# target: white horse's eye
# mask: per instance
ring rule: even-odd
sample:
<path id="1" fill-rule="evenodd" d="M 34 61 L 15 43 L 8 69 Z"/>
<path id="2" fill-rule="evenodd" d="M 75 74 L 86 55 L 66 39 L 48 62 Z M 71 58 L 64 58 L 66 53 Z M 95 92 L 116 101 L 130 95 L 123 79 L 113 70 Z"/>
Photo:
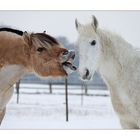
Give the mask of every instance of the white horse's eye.
<path id="1" fill-rule="evenodd" d="M 90 43 L 92 46 L 96 45 L 96 41 L 94 40 Z"/>

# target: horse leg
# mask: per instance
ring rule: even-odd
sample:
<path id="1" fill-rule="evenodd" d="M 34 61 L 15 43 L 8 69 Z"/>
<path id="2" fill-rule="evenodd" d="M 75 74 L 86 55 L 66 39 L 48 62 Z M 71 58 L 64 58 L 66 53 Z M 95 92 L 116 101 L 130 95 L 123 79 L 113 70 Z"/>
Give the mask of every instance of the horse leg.
<path id="1" fill-rule="evenodd" d="M 2 110 L 0 110 L 0 126 L 1 124 L 6 112 L 6 107 Z"/>
<path id="2" fill-rule="evenodd" d="M 4 93 L 1 93 L 0 96 L 0 126 L 1 124 L 6 112 L 6 106 L 7 104 L 11 98 L 13 94 L 14 89 L 12 86 L 9 90 Z"/>
<path id="3" fill-rule="evenodd" d="M 120 119 L 120 122 L 123 129 L 139 129 L 138 125 L 132 121 L 131 121 Z"/>

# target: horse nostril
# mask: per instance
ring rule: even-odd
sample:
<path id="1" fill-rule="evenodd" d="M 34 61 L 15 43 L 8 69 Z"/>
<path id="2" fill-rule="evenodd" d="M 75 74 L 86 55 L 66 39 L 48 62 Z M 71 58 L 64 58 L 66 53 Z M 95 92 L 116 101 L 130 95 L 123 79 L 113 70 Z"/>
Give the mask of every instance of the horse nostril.
<path id="1" fill-rule="evenodd" d="M 87 78 L 89 75 L 89 71 L 90 70 L 86 69 L 86 74 L 85 74 Z"/>
<path id="2" fill-rule="evenodd" d="M 75 57 L 75 51 L 72 50 L 68 52 L 70 52 L 70 56 L 73 60 Z"/>

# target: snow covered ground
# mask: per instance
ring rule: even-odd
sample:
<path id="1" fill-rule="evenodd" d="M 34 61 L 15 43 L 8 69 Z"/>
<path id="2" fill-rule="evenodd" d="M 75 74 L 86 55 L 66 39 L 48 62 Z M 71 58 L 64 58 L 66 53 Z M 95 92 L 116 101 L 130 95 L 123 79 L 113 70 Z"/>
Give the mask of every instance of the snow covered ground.
<path id="1" fill-rule="evenodd" d="M 48 87 L 41 85 L 32 85 L 28 84 L 29 87 L 27 89 L 27 85 L 22 85 L 20 97 L 20 102 L 18 105 L 16 102 L 17 97 L 15 93 L 7 107 L 7 112 L 0 129 L 121 129 L 118 118 L 117 117 L 113 110 L 109 96 L 80 96 L 81 90 L 80 88 L 71 86 L 69 89 L 69 122 L 65 122 L 65 105 L 64 86 L 55 86 L 55 91 L 53 87 L 53 94 L 48 93 Z M 104 91 L 100 90 L 89 90 L 90 95 L 109 95 L 109 92 L 105 90 Z M 35 89 L 30 88 L 34 87 Z M 37 93 L 39 94 L 32 94 Z"/>

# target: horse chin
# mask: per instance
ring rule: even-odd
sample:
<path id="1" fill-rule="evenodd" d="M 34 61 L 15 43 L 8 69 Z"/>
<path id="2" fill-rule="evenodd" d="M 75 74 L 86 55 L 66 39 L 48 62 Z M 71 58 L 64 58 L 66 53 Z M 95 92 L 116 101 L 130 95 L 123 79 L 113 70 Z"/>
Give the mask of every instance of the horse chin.
<path id="1" fill-rule="evenodd" d="M 70 68 L 64 65 L 63 68 L 67 75 L 68 75 L 74 72 L 75 71 L 77 70 L 75 68 L 75 70 Z"/>
<path id="2" fill-rule="evenodd" d="M 77 70 L 77 68 L 74 64 L 73 66 L 73 60 L 69 61 L 66 61 L 62 63 L 63 68 L 64 70 L 67 74 L 68 75 Z"/>
<path id="3" fill-rule="evenodd" d="M 92 76 L 87 76 L 89 77 L 80 77 L 81 80 L 87 82 L 87 81 L 91 81 L 92 80 Z"/>

